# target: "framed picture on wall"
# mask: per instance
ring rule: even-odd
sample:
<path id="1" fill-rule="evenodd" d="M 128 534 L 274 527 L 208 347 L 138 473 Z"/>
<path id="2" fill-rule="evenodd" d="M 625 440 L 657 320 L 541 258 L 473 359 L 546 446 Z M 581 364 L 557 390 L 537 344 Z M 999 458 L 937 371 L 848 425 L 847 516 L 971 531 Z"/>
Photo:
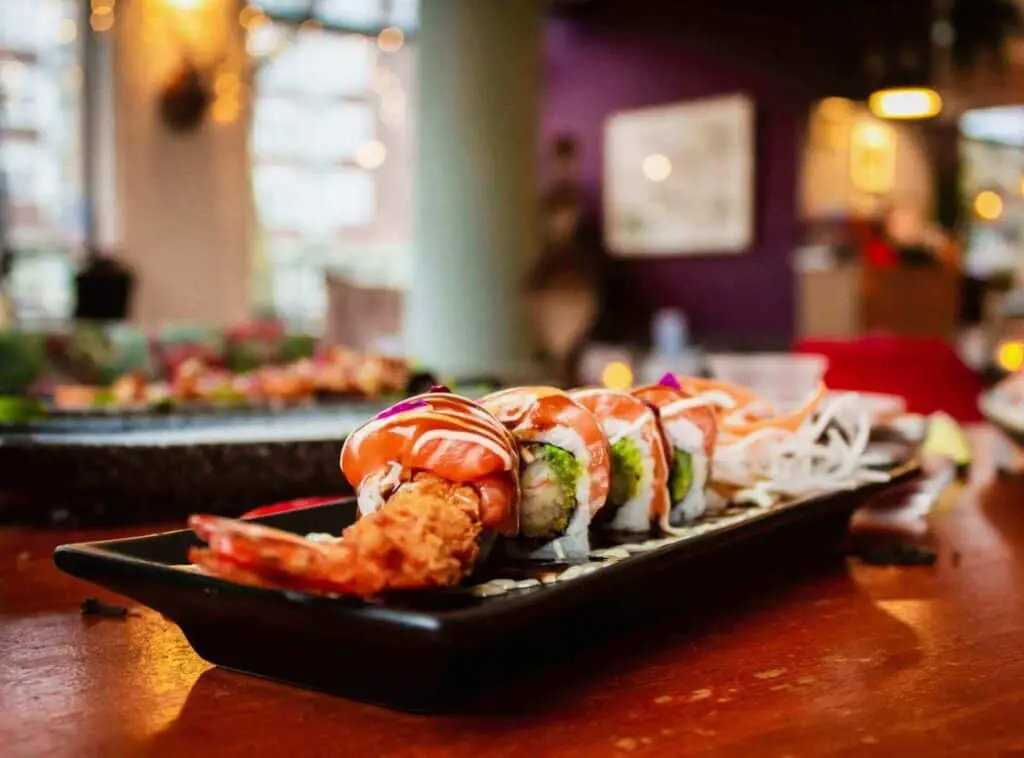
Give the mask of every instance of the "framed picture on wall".
<path id="1" fill-rule="evenodd" d="M 658 256 L 743 253 L 753 243 L 754 215 L 755 108 L 752 99 L 742 93 L 725 96 L 621 112 L 610 117 L 605 124 L 603 194 L 605 240 L 610 253 L 620 256 Z"/>

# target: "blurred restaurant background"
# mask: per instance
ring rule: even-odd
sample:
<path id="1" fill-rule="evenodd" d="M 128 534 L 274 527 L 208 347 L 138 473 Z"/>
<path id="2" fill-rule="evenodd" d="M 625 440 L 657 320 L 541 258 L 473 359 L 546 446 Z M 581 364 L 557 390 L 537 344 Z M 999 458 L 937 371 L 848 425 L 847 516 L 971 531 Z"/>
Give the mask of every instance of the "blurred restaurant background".
<path id="1" fill-rule="evenodd" d="M 44 396 L 60 383 L 104 383 L 135 369 L 152 373 L 161 348 L 221 353 L 232 339 L 276 339 L 312 354 L 332 346 L 405 357 L 443 379 L 627 384 L 671 371 L 716 373 L 756 385 L 736 357 L 756 353 L 765 361 L 792 354 L 826 357 L 829 386 L 897 394 L 919 413 L 943 410 L 972 421 L 982 383 L 1024 364 L 1024 266 L 1024 30 L 1019 3 L 1008 0 L 866 0 L 687 3 L 651 0 L 261 0 L 0 0 L 0 391 Z"/>

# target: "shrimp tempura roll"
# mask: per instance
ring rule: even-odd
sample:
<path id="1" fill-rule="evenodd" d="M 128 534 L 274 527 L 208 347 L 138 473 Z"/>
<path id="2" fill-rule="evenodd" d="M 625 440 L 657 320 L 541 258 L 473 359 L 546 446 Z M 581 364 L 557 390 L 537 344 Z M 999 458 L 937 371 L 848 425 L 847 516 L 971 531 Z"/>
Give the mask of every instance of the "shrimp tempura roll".
<path id="1" fill-rule="evenodd" d="M 519 459 L 516 441 L 501 423 L 475 402 L 444 390 L 426 393 L 396 404 L 356 430 L 346 439 L 341 455 L 341 470 L 356 490 L 360 515 L 366 515 L 380 508 L 389 497 L 418 474 L 430 474 L 444 481 L 471 486 L 480 498 L 480 521 L 485 530 L 493 530 L 509 537 L 518 533 Z"/>
<path id="2" fill-rule="evenodd" d="M 457 585 L 472 570 L 480 555 L 480 537 L 496 533 L 514 535 L 518 532 L 519 454 L 511 434 L 475 402 L 444 391 L 429 392 L 398 404 L 355 430 L 346 441 L 341 454 L 342 471 L 357 490 L 360 516 L 338 539 L 308 538 L 253 522 L 202 515 L 191 516 L 189 524 L 208 547 L 190 549 L 190 560 L 206 572 L 237 583 L 312 592 L 369 597 L 385 591 Z"/>
<path id="3" fill-rule="evenodd" d="M 589 554 L 589 524 L 605 503 L 609 491 L 610 465 L 605 436 L 592 414 L 562 390 L 551 387 L 520 387 L 492 393 L 481 400 L 482 405 L 511 430 L 518 443 L 522 462 L 521 478 L 520 533 L 530 558 L 543 560 L 582 560 Z"/>
<path id="4" fill-rule="evenodd" d="M 615 531 L 648 532 L 655 526 L 667 523 L 669 504 L 667 490 L 668 468 L 664 442 L 655 412 L 647 404 L 627 393 L 608 389 L 588 388 L 571 391 L 570 395 L 594 414 L 608 440 L 611 462 L 611 484 L 607 504 L 597 520 L 600 525 Z"/>
<path id="5" fill-rule="evenodd" d="M 671 504 L 669 523 L 674 526 L 695 520 L 705 513 L 707 506 L 705 490 L 710 480 L 712 456 L 717 434 L 717 424 L 713 410 L 705 398 L 695 398 L 682 391 L 678 382 L 672 374 L 666 374 L 658 384 L 637 388 L 632 394 L 656 409 L 669 449 L 670 470 L 668 487 Z"/>

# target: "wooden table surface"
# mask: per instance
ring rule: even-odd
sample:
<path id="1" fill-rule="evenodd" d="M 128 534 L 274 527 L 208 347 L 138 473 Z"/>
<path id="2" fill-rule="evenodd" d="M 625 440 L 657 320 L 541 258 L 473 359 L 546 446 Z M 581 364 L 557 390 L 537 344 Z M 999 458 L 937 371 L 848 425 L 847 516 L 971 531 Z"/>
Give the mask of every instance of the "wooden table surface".
<path id="1" fill-rule="evenodd" d="M 981 428 L 973 434 L 982 457 L 971 483 L 949 494 L 931 521 L 940 559 L 933 568 L 885 568 L 843 563 L 699 624 L 667 628 L 619 645 L 617 658 L 591 660 L 598 671 L 579 679 L 570 670 L 549 672 L 544 687 L 522 699 L 522 708 L 474 715 L 431 717 L 402 714 L 216 669 L 195 656 L 175 626 L 145 608 L 125 619 L 83 619 L 77 608 L 86 595 L 124 601 L 57 572 L 49 558 L 54 545 L 98 535 L 0 529 L 0 754 L 7 757 L 156 755 L 509 756 L 719 755 L 736 756 L 897 755 L 1024 755 L 1024 483 L 993 479 L 985 460 L 995 435 Z"/>

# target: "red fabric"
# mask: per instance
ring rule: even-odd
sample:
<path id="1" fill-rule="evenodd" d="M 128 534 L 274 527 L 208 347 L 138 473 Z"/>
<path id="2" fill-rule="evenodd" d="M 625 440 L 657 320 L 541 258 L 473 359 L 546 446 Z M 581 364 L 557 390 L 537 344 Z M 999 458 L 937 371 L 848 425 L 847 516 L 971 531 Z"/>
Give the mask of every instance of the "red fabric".
<path id="1" fill-rule="evenodd" d="M 944 411 L 960 422 L 969 423 L 982 420 L 976 401 L 983 388 L 981 378 L 961 360 L 952 347 L 943 340 L 926 338 L 906 338 L 877 335 L 853 340 L 802 340 L 796 347 L 796 352 L 825 355 L 830 362 L 824 382 L 832 389 L 884 393 L 904 397 L 909 412 L 927 414 L 937 411 Z"/>

